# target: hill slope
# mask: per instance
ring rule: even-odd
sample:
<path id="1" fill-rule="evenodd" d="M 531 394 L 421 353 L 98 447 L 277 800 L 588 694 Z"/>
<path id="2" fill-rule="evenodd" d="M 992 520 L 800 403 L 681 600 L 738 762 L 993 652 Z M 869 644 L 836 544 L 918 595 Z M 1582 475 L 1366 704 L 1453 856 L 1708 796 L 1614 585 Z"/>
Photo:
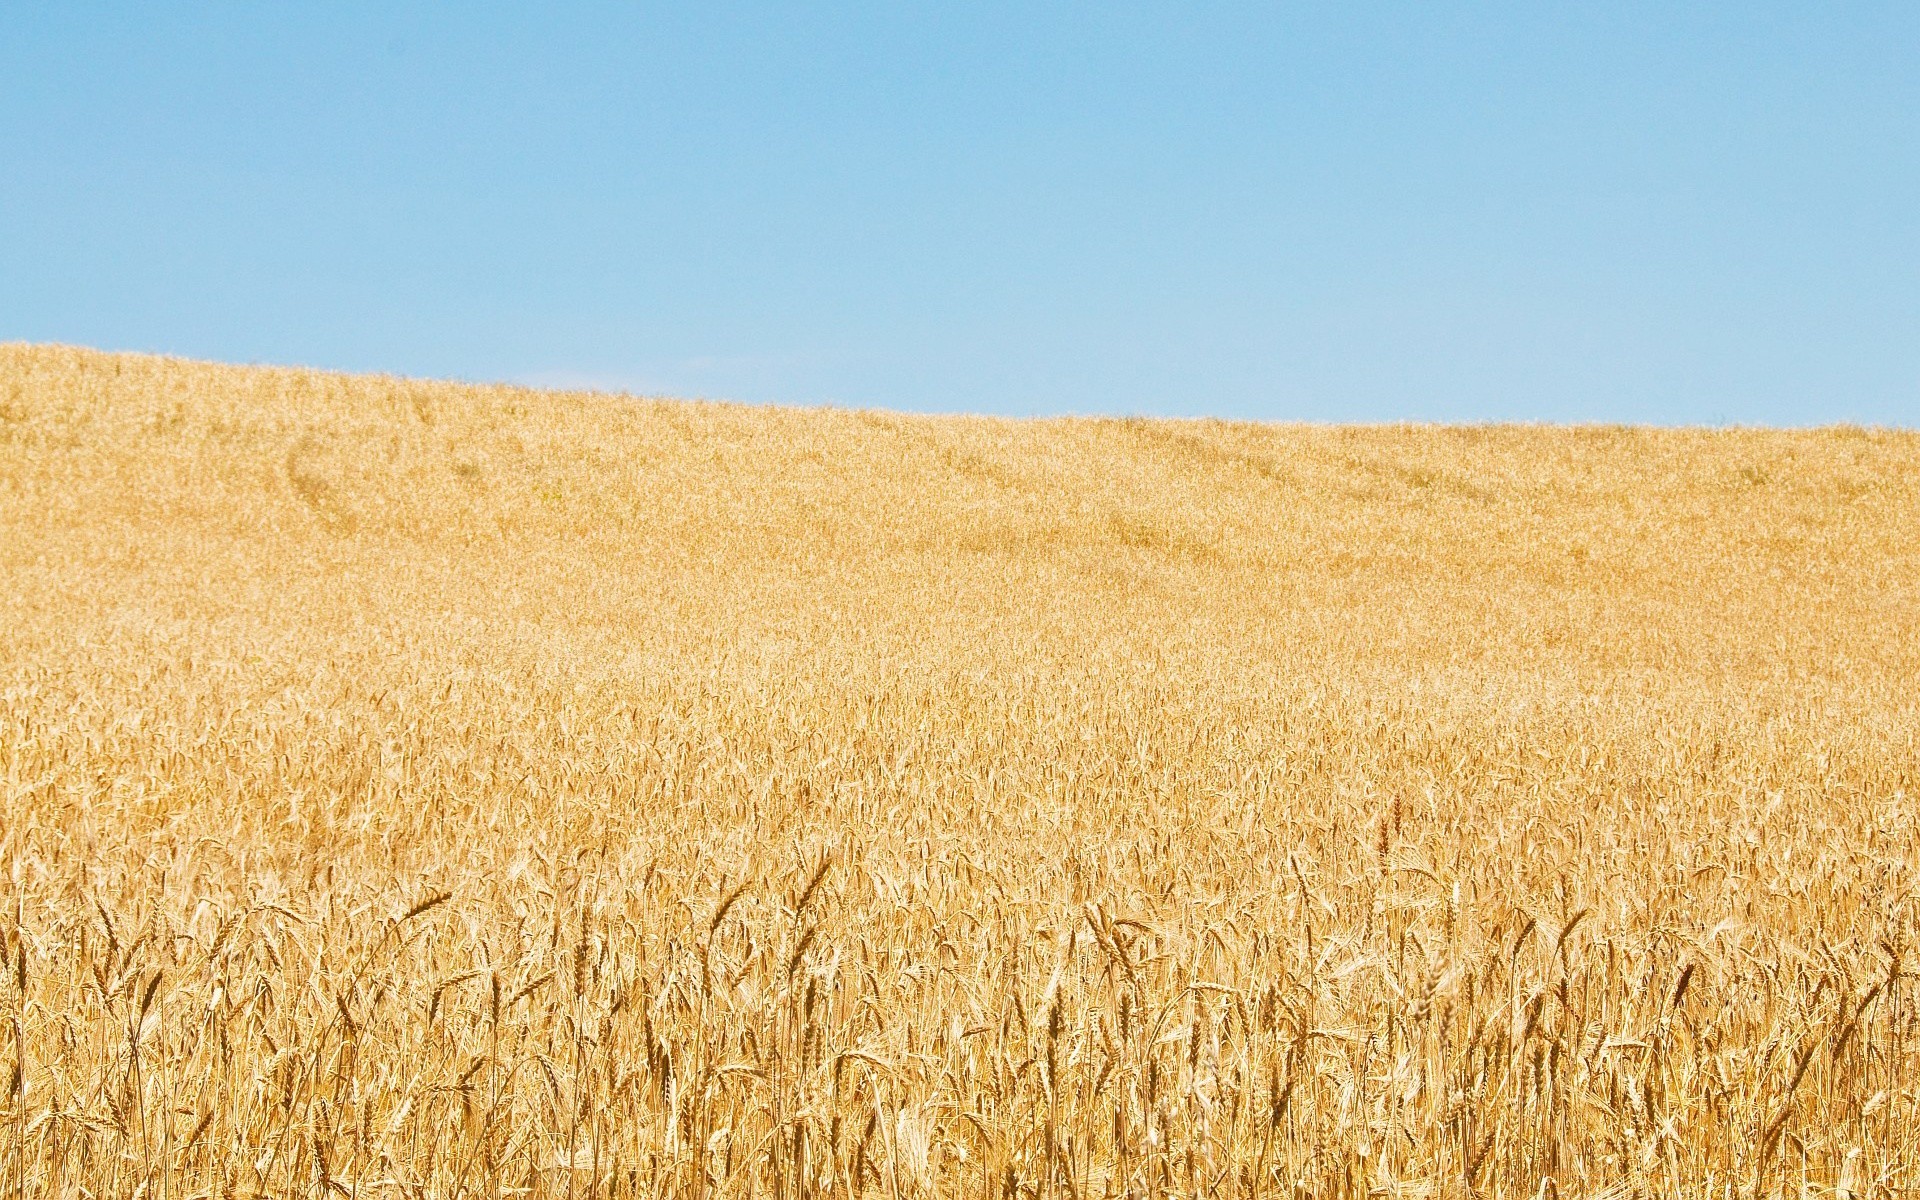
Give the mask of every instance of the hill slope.
<path id="1" fill-rule="evenodd" d="M 0 1013 L 16 1021 L 21 1084 L 0 1114 L 0 1175 L 44 1189 L 415 1192 L 1059 1195 L 1368 1189 L 1578 1194 L 1624 1180 L 1662 1191 L 1794 1176 L 1832 1184 L 1910 1167 L 1920 1146 L 1910 953 L 1920 663 L 1920 436 L 1891 432 L 1289 426 L 1087 419 L 1019 421 L 728 406 L 336 375 L 0 345 L 0 843 L 11 923 Z"/>

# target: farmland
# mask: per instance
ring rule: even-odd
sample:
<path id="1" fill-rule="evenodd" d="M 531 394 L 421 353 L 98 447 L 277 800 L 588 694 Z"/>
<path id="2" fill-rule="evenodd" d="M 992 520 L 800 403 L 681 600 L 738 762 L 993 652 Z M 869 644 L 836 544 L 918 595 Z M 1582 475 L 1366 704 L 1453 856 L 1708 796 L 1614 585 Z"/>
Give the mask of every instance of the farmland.
<path id="1" fill-rule="evenodd" d="M 436 383 L 7 344 L 0 361 L 0 1195 L 28 1196 L 1108 1197 L 1894 1195 L 1920 1185 L 1920 995 L 1913 891 L 1920 863 L 1920 435 L 1892 431 L 1278 425 L 1106 419 L 1011 420 L 758 407 Z"/>

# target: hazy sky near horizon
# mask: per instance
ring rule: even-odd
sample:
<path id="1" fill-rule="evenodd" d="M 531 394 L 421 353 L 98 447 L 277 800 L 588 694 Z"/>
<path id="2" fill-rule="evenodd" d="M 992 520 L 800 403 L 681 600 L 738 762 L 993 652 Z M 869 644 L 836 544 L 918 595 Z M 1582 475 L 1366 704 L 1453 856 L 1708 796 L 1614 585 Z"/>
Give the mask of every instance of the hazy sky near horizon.
<path id="1" fill-rule="evenodd" d="M 1920 5 L 1909 3 L 632 5 L 0 5 L 0 336 L 224 359 L 784 402 L 999 412 L 1116 412 L 1323 420 L 1397 419 L 1920 424 Z"/>

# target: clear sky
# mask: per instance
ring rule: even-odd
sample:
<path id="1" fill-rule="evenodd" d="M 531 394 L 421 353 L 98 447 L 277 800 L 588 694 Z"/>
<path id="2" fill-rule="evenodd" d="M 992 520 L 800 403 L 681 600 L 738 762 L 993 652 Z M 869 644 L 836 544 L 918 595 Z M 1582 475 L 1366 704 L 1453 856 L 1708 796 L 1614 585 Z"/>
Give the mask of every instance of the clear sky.
<path id="1" fill-rule="evenodd" d="M 1208 4 L 118 5 L 0 1 L 0 336 L 253 361 L 775 401 L 939 410 L 1193 414 L 1270 418 L 1920 424 L 1920 3 Z"/>

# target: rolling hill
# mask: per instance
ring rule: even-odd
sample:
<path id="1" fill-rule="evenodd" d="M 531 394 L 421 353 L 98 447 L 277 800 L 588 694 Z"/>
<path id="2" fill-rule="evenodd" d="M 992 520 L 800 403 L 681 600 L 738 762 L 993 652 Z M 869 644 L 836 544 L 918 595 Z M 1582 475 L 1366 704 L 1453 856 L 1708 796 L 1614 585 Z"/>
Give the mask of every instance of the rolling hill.
<path id="1" fill-rule="evenodd" d="M 1911 1185 L 1920 1154 L 1913 889 L 1920 864 L 1920 435 L 1901 431 L 1284 425 L 1090 418 L 1018 420 L 743 406 L 241 367 L 16 343 L 0 347 L 0 858 L 7 971 L 0 993 L 0 1178 L 26 1195 L 187 1195 L 1188 1196 L 1771 1194 L 1813 1183 L 1860 1197 Z"/>

